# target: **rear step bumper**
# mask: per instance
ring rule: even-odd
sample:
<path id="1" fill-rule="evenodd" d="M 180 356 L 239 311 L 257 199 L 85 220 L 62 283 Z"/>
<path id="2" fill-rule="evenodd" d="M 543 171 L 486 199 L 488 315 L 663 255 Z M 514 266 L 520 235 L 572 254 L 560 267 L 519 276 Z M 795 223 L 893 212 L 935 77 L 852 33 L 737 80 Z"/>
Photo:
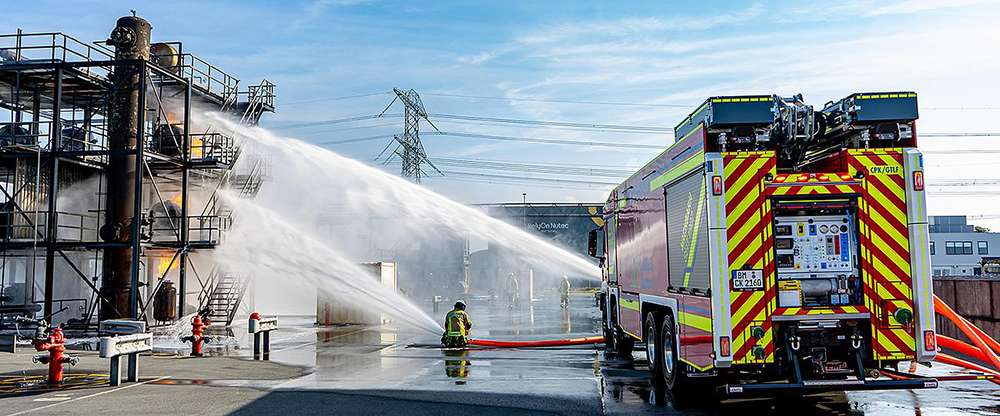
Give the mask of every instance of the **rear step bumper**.
<path id="1" fill-rule="evenodd" d="M 761 383 L 739 384 L 726 384 L 721 387 L 723 395 L 729 397 L 764 396 L 788 394 L 800 395 L 836 391 L 907 389 L 929 389 L 938 387 L 938 379 L 930 378 L 914 378 L 903 380 L 809 380 L 798 383 Z"/>

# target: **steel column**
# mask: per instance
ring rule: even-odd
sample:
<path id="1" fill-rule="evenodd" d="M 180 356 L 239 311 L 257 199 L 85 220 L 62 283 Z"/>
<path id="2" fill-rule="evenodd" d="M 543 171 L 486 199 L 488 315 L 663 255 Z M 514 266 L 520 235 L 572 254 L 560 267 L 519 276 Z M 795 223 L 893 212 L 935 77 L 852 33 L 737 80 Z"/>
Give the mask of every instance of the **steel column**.
<path id="1" fill-rule="evenodd" d="M 189 205 L 188 201 L 189 173 L 189 169 L 191 165 L 191 150 L 190 127 L 192 87 L 189 80 L 186 85 L 184 105 L 183 140 L 183 157 L 184 161 L 182 169 L 181 202 L 181 222 L 180 226 L 181 240 L 181 247 L 179 273 L 179 299 L 178 316 L 181 317 L 185 316 L 186 297 L 186 277 L 188 256 L 189 234 L 188 213 Z"/>
<path id="2" fill-rule="evenodd" d="M 60 115 L 62 94 L 62 67 L 57 67 L 55 71 L 55 83 L 53 97 L 53 114 L 49 140 L 50 171 L 47 183 L 48 213 L 47 211 L 45 242 L 46 246 L 43 315 L 50 320 L 53 313 L 54 281 L 55 243 L 57 239 L 58 224 L 57 203 L 59 160 L 61 145 L 61 119 Z M 37 166 L 38 172 L 41 173 L 41 166 Z M 36 195 L 36 204 L 40 196 Z"/>

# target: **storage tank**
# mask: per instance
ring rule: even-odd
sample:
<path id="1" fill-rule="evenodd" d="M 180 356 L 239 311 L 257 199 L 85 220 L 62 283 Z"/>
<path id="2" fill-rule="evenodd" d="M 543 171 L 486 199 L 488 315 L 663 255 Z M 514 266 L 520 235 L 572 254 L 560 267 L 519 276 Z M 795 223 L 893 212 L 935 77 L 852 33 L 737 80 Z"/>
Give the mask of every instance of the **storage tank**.
<path id="1" fill-rule="evenodd" d="M 390 321 L 389 316 L 360 305 L 350 304 L 318 287 L 316 321 L 317 325 L 338 325 L 349 324 L 380 325 Z M 361 276 L 358 278 L 372 278 L 394 291 L 397 290 L 397 273 L 396 262 L 372 262 L 360 264 L 362 268 L 369 271 L 368 276 Z"/>
<path id="2" fill-rule="evenodd" d="M 165 281 L 155 296 L 154 301 L 154 320 L 162 322 L 177 320 L 177 291 L 172 281 Z"/>

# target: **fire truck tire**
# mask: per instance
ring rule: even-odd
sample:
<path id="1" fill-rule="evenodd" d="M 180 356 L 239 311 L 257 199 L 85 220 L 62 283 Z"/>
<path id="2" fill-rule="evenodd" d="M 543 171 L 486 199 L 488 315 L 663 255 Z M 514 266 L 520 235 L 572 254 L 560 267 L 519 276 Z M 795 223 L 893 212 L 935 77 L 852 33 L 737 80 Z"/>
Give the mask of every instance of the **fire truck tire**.
<path id="1" fill-rule="evenodd" d="M 690 381 L 687 376 L 686 371 L 686 366 L 679 361 L 679 347 L 675 341 L 677 339 L 675 330 L 676 326 L 672 315 L 666 314 L 662 320 L 662 324 L 660 332 L 659 354 L 663 369 L 662 373 L 664 384 L 673 392 L 680 392 L 689 387 Z"/>
<path id="2" fill-rule="evenodd" d="M 660 343 L 660 323 L 656 316 L 653 312 L 648 312 L 646 316 L 644 327 L 644 338 L 647 357 L 650 372 L 653 380 L 659 380 L 663 375 L 663 363 L 662 356 L 659 350 Z"/>

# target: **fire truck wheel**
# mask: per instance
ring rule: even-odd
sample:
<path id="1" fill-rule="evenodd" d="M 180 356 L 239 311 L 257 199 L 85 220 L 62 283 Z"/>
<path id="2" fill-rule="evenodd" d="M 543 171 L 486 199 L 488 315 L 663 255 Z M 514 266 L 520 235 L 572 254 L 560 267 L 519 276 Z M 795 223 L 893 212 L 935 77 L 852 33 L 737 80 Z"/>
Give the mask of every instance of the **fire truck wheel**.
<path id="1" fill-rule="evenodd" d="M 663 376 L 664 363 L 659 349 L 660 339 L 660 325 L 653 312 L 649 312 L 646 316 L 644 328 L 644 334 L 647 358 L 649 363 L 649 370 L 653 379 L 656 380 Z"/>
<path id="2" fill-rule="evenodd" d="M 668 314 L 662 320 L 659 348 L 660 352 L 660 358 L 663 368 L 662 372 L 664 384 L 672 391 L 677 392 L 683 390 L 689 384 L 687 379 L 684 365 L 679 362 L 678 347 L 675 341 L 676 337 L 674 320 L 672 316 Z"/>

